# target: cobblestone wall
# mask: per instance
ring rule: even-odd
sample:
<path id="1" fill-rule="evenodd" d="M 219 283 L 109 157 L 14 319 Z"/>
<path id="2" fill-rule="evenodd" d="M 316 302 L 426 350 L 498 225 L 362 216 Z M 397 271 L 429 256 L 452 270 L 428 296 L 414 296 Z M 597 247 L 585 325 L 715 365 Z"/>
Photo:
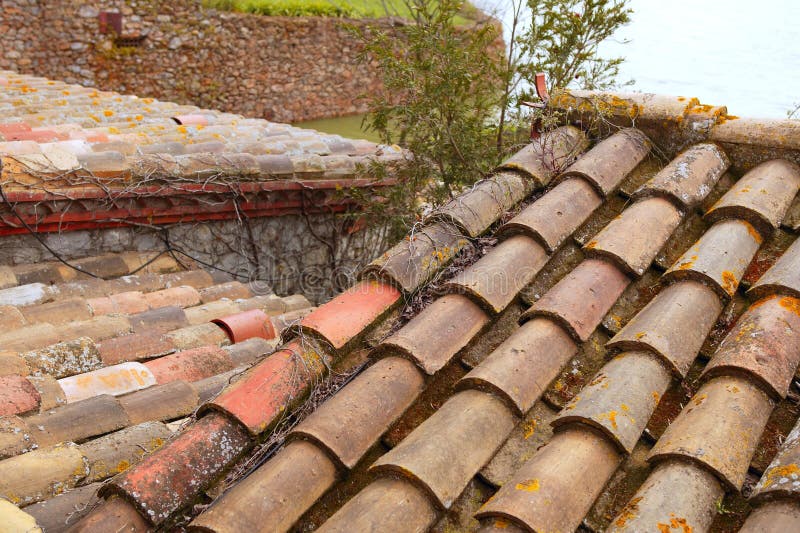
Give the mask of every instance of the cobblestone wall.
<path id="1" fill-rule="evenodd" d="M 358 62 L 359 41 L 345 28 L 347 24 L 363 25 L 362 21 L 322 18 L 268 17 L 203 9 L 199 0 L 175 0 L 168 2 L 151 0 L 97 1 L 75 0 L 0 0 L 0 68 L 112 90 L 228 111 L 278 121 L 288 122 L 364 112 L 365 106 L 358 96 L 375 89 L 378 82 L 371 67 Z M 102 11 L 122 12 L 122 40 L 101 32 L 99 16 Z M 391 30 L 389 21 L 381 21 L 382 25 Z"/>

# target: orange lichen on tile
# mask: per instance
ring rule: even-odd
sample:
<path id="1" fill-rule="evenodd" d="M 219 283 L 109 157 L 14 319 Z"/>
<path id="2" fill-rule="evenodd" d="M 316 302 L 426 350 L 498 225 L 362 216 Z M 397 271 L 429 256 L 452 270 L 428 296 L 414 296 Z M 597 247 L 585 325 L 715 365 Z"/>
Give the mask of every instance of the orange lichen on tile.
<path id="1" fill-rule="evenodd" d="M 528 492 L 535 492 L 540 490 L 540 483 L 539 479 L 529 479 L 531 480 L 526 480 L 516 484 L 514 489 Z"/>
<path id="2" fill-rule="evenodd" d="M 779 305 L 797 315 L 800 315 L 800 299 L 793 297 L 786 296 L 788 297 L 782 297 L 779 301 Z"/>

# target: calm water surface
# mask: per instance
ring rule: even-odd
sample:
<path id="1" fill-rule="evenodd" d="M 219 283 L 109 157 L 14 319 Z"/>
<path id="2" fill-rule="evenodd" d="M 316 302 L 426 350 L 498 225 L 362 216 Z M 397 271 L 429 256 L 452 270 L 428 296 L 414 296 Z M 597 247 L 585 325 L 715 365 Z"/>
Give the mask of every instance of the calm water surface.
<path id="1" fill-rule="evenodd" d="M 795 102 L 800 104 L 800 0 L 630 0 L 629 5 L 634 10 L 631 23 L 618 31 L 614 41 L 604 45 L 600 53 L 607 57 L 623 56 L 627 59 L 622 68 L 620 80 L 636 80 L 630 90 L 697 97 L 704 103 L 728 106 L 729 113 L 741 116 L 784 118 Z M 506 25 L 511 23 L 508 0 L 472 0 L 480 7 L 487 10 L 496 10 Z"/>
<path id="2" fill-rule="evenodd" d="M 781 118 L 800 101 L 800 0 L 630 0 L 629 4 L 634 11 L 631 23 L 618 31 L 612 42 L 605 43 L 600 52 L 607 57 L 623 56 L 627 59 L 623 65 L 620 80 L 635 80 L 634 85 L 626 90 L 698 97 L 702 103 L 727 106 L 729 113 L 740 116 Z M 361 116 L 315 121 L 298 125 L 351 137 L 372 138 L 360 130 Z M 474 4 L 488 11 L 497 13 L 507 27 L 511 23 L 510 0 L 473 0 Z"/>

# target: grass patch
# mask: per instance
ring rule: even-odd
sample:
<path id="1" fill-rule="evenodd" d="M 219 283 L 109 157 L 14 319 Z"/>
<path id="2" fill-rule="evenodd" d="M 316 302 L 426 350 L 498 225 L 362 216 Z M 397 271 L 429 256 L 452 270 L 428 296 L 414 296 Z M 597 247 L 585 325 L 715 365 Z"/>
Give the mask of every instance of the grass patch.
<path id="1" fill-rule="evenodd" d="M 389 16 L 397 16 L 405 18 L 412 18 L 411 13 L 402 0 L 203 0 L 204 6 L 216 9 L 273 16 L 313 16 L 363 18 L 379 18 Z M 479 10 L 466 1 L 461 14 L 456 20 L 456 24 L 464 24 L 471 20 L 476 20 L 480 15 Z"/>

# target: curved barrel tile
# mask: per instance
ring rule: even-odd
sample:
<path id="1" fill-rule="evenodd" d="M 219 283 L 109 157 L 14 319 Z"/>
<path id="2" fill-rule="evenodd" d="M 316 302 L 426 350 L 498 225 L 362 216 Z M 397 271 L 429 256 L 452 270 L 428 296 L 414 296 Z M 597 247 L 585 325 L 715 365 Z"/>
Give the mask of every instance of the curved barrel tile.
<path id="1" fill-rule="evenodd" d="M 754 488 L 752 497 L 755 502 L 773 498 L 786 498 L 794 500 L 796 504 L 800 502 L 800 424 L 797 424 L 786 438 L 776 456 L 766 469 L 758 483 Z"/>
<path id="2" fill-rule="evenodd" d="M 513 428 L 517 420 L 503 402 L 490 395 L 476 391 L 464 391 L 454 395 L 428 419 L 419 426 L 398 445 L 376 461 L 370 469 L 371 472 L 404 476 L 418 482 L 435 500 L 438 507 L 446 509 L 450 507 L 475 474 L 492 456 Z"/>
<path id="3" fill-rule="evenodd" d="M 536 318 L 525 323 L 457 384 L 458 389 L 472 388 L 494 392 L 506 400 L 519 417 L 527 412 L 545 391 L 549 383 L 555 378 L 562 367 L 578 350 L 576 343 L 561 326 L 546 318 Z"/>
<path id="4" fill-rule="evenodd" d="M 716 473 L 726 486 L 734 490 L 739 490 L 744 482 L 748 467 L 762 432 L 773 409 L 773 402 L 761 389 L 746 379 L 725 376 L 716 378 L 702 386 L 664 433 L 650 452 L 648 459 L 654 461 L 677 457 L 696 462 Z"/>
<path id="5" fill-rule="evenodd" d="M 744 273 L 762 242 L 761 236 L 748 222 L 740 220 L 722 220 L 713 226 L 667 270 L 663 277 L 664 283 L 690 279 L 708 284 L 714 288 L 723 299 L 731 298 L 736 291 Z"/>
<path id="6" fill-rule="evenodd" d="M 800 187 L 800 166 L 785 160 L 772 160 L 761 164 L 744 175 L 706 214 L 707 220 L 714 221 L 732 218 L 746 220 L 751 223 L 765 239 L 779 226 Z"/>
<path id="7" fill-rule="evenodd" d="M 657 196 L 665 198 L 673 202 L 683 210 L 688 210 L 698 205 L 709 193 L 730 164 L 727 156 L 719 147 L 711 143 L 702 143 L 690 147 L 682 152 L 657 174 L 634 193 L 634 198 Z"/>
<path id="8" fill-rule="evenodd" d="M 564 327 L 577 340 L 585 342 L 630 282 L 630 278 L 616 267 L 602 260 L 587 259 L 569 273 L 521 316 L 521 322 L 540 316 L 551 318 Z"/>
<path id="9" fill-rule="evenodd" d="M 739 533 L 783 533 L 796 530 L 800 522 L 800 504 L 796 501 L 784 501 L 778 500 L 765 503 L 757 508 L 748 516 Z"/>
<path id="10" fill-rule="evenodd" d="M 523 525 L 528 531 L 574 531 L 579 525 L 609 478 L 621 462 L 622 456 L 608 439 L 589 430 L 581 428 L 571 428 L 554 435 L 551 441 L 543 447 L 475 514 L 482 521 L 498 519 L 508 519 L 513 523 Z"/>
<path id="11" fill-rule="evenodd" d="M 713 474 L 708 471 L 680 461 L 669 461 L 658 465 L 608 528 L 608 533 L 635 533 L 647 531 L 708 531 L 716 513 L 716 503 L 724 496 L 724 490 Z"/>
<path id="12" fill-rule="evenodd" d="M 369 264 L 361 273 L 360 278 L 375 278 L 389 282 L 399 287 L 406 293 L 413 293 L 426 283 L 460 251 L 469 244 L 469 240 L 465 238 L 455 225 L 443 222 L 437 222 L 410 233 L 408 237 L 401 241 Z"/>
<path id="13" fill-rule="evenodd" d="M 749 375 L 777 400 L 785 398 L 800 361 L 800 299 L 792 297 L 772 296 L 754 303 L 736 323 L 732 330 L 728 333 L 706 368 L 703 375 L 708 378 L 721 375 L 743 373 Z"/>
<path id="14" fill-rule="evenodd" d="M 423 390 L 424 382 L 423 376 L 411 361 L 393 357 L 378 361 L 320 406 L 289 433 L 289 438 L 309 440 L 325 449 L 345 468 L 352 469 L 381 436 Z"/>
<path id="15" fill-rule="evenodd" d="M 250 431 L 251 435 L 256 436 L 276 422 L 278 418 L 288 411 L 307 394 L 309 387 L 324 374 L 326 367 L 321 356 L 310 348 L 305 349 L 297 342 L 293 342 L 268 357 L 250 369 L 237 380 L 227 387 L 212 401 L 202 406 L 201 411 L 215 410 L 224 413 L 240 423 Z"/>
<path id="16" fill-rule="evenodd" d="M 228 352 L 217 346 L 208 346 L 186 350 L 147 361 L 143 364 L 152 374 L 159 385 L 179 380 L 194 382 L 235 368 Z M 123 363 L 128 366 L 140 363 Z"/>
<path id="17" fill-rule="evenodd" d="M 559 414 L 552 424 L 555 428 L 577 423 L 584 424 L 598 429 L 611 438 L 624 452 L 631 453 L 645 428 L 658 402 L 670 384 L 672 376 L 670 371 L 650 353 L 638 352 L 625 352 L 606 364 L 601 370 Z"/>
<path id="18" fill-rule="evenodd" d="M 651 143 L 645 134 L 633 127 L 621 130 L 598 143 L 584 155 L 566 169 L 559 179 L 576 176 L 585 179 L 595 187 L 604 197 L 613 192 L 625 177 L 646 157 L 650 150 Z"/>
<path id="19" fill-rule="evenodd" d="M 424 309 L 407 324 L 375 348 L 377 353 L 398 354 L 413 361 L 428 374 L 432 375 L 442 368 L 489 323 L 489 318 L 481 308 L 467 297 L 457 294 L 441 296 Z"/>
<path id="20" fill-rule="evenodd" d="M 544 135 L 531 143 L 500 165 L 499 170 L 510 170 L 522 173 L 538 187 L 546 186 L 553 176 L 562 168 L 566 168 L 589 144 L 583 131 L 571 126 L 565 126 L 556 129 Z"/>
<path id="21" fill-rule="evenodd" d="M 300 323 L 301 330 L 314 333 L 327 342 L 335 349 L 340 350 L 360 336 L 368 328 L 383 316 L 401 300 L 401 293 L 392 286 L 374 281 L 362 281 L 316 309 L 304 317 Z"/>
<path id="22" fill-rule="evenodd" d="M 682 214 L 673 204 L 662 198 L 645 198 L 628 207 L 621 215 L 613 220 L 588 243 L 584 247 L 584 251 L 588 257 L 607 257 L 627 272 L 637 277 L 643 275 L 661 249 L 682 220 Z"/>
<path id="23" fill-rule="evenodd" d="M 531 205 L 524 209 L 501 228 L 498 234 L 502 236 L 521 233 L 535 239 L 547 249 L 548 253 L 554 253 L 566 240 L 602 203 L 602 199 L 588 182 L 580 178 L 564 180 Z"/>
<path id="24" fill-rule="evenodd" d="M 320 533 L 350 533 L 358 531 L 381 532 L 389 533 L 400 530 L 417 533 L 424 533 L 433 525 L 438 517 L 437 508 L 429 501 L 427 493 L 405 480 L 392 478 L 382 478 L 368 485 L 341 508 L 316 531 Z"/>
<path id="25" fill-rule="evenodd" d="M 67 443 L 65 444 L 36 450 L 0 461 L 0 495 L 16 504 L 31 504 L 54 496 L 60 492 L 73 487 L 90 472 L 84 456 L 75 444 Z"/>
<path id="26" fill-rule="evenodd" d="M 100 496 L 107 498 L 113 495 L 121 496 L 133 504 L 146 520 L 153 525 L 160 525 L 175 511 L 192 500 L 197 491 L 208 487 L 216 478 L 223 467 L 229 465 L 245 450 L 253 444 L 246 430 L 239 424 L 218 413 L 210 413 L 190 426 L 156 453 L 147 457 L 136 467 L 114 478 L 100 490 Z"/>
<path id="27" fill-rule="evenodd" d="M 800 239 L 796 239 L 792 244 L 774 264 L 749 290 L 748 294 L 757 300 L 772 294 L 782 294 L 800 298 Z"/>
<path id="28" fill-rule="evenodd" d="M 531 238 L 523 235 L 516 235 L 502 242 L 474 264 L 464 269 L 442 287 L 443 291 L 472 295 L 479 302 L 493 313 L 500 313 L 512 302 L 522 288 L 531 282 L 549 258 L 544 248 Z"/>
<path id="29" fill-rule="evenodd" d="M 70 403 L 105 394 L 116 396 L 149 387 L 157 383 L 157 378 L 147 365 L 136 362 L 128 362 L 57 380 L 64 392 L 66 400 Z"/>
<path id="30" fill-rule="evenodd" d="M 440 220 L 454 224 L 463 230 L 468 237 L 477 237 L 483 233 L 507 211 L 523 200 L 533 189 L 533 183 L 516 173 L 500 172 L 475 184 L 472 188 L 458 196 L 437 210 L 431 217 L 435 220 Z"/>
<path id="31" fill-rule="evenodd" d="M 315 445 L 300 441 L 291 443 L 281 450 L 263 466 L 242 480 L 224 494 L 209 508 L 192 521 L 190 530 L 218 533 L 288 531 L 301 515 L 337 481 L 338 474 L 335 464 Z"/>
<path id="32" fill-rule="evenodd" d="M 714 290 L 698 282 L 687 281 L 665 287 L 658 295 L 607 343 L 607 349 L 630 350 L 650 350 L 661 356 L 679 377 L 685 376 L 722 310 L 722 305 Z"/>

